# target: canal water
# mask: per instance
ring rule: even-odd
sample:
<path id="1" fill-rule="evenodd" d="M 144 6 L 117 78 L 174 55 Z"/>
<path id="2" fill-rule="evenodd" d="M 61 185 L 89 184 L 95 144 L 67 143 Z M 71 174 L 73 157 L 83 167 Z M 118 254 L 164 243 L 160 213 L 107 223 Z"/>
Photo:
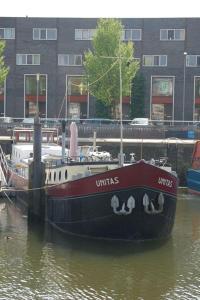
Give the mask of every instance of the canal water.
<path id="1" fill-rule="evenodd" d="M 110 243 L 89 241 L 65 236 L 48 228 L 28 228 L 26 215 L 17 208 L 1 199 L 0 204 L 0 300 L 40 299 L 45 300 L 79 299 L 134 300 L 157 300 L 167 299 L 174 300 L 178 299 L 185 300 L 200 299 L 200 198 L 180 193 L 178 200 L 175 224 L 171 238 L 163 243 L 154 242 L 136 243 Z"/>

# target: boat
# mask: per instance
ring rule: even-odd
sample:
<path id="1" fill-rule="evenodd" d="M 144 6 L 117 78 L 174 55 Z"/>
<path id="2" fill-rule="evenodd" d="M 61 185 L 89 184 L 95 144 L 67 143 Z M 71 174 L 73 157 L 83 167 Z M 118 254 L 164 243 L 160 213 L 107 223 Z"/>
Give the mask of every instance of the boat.
<path id="1" fill-rule="evenodd" d="M 118 159 L 113 159 L 108 155 L 104 155 L 102 159 L 93 157 L 84 157 L 82 151 L 78 151 L 74 145 L 69 149 L 65 148 L 63 157 L 63 147 L 54 143 L 56 135 L 52 128 L 49 132 L 46 127 L 42 132 L 41 160 L 45 166 L 44 184 L 41 188 L 45 195 L 45 220 L 60 231 L 70 234 L 91 238 L 132 241 L 168 238 L 171 234 L 175 218 L 177 194 L 177 175 L 162 161 L 157 161 L 153 159 L 149 161 L 133 159 L 134 153 L 131 154 L 131 160 L 120 165 Z M 8 181 L 11 189 L 15 190 L 17 199 L 28 205 L 30 196 L 29 167 L 33 159 L 33 129 L 15 128 L 14 133 L 14 139 L 10 161 L 7 161 L 8 169 Z M 70 141 L 70 145 L 77 142 Z"/>
<path id="2" fill-rule="evenodd" d="M 195 142 L 193 151 L 192 158 L 191 168 L 188 169 L 186 174 L 186 178 L 187 184 L 188 192 L 194 194 L 200 194 L 200 142 L 199 140 Z"/>

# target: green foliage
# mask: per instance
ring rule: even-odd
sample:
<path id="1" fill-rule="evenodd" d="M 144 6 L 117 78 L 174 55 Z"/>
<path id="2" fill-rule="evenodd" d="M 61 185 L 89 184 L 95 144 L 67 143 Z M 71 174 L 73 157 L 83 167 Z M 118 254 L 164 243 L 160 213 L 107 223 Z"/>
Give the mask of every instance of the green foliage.
<path id="1" fill-rule="evenodd" d="M 122 95 L 126 96 L 130 95 L 130 84 L 138 69 L 138 62 L 134 61 L 134 47 L 132 42 L 124 43 L 121 40 L 123 26 L 117 19 L 100 19 L 97 28 L 94 38 L 92 42 L 93 49 L 85 53 L 84 65 L 86 74 L 86 79 L 89 83 L 89 92 L 99 100 L 103 102 L 105 105 L 115 107 L 119 104 L 120 94 L 120 83 L 119 60 L 121 56 L 122 91 Z"/>
<path id="2" fill-rule="evenodd" d="M 137 72 L 137 73 L 134 79 L 133 78 L 131 93 L 131 107 L 130 118 L 141 117 L 145 117 L 144 105 L 145 91 L 145 80 L 143 75 L 141 72 Z"/>
<path id="3" fill-rule="evenodd" d="M 96 101 L 95 105 L 96 113 L 96 117 L 101 118 L 111 119 L 111 107 L 107 107 L 109 106 L 104 103 L 105 102 L 100 101 Z"/>
<path id="4" fill-rule="evenodd" d="M 9 70 L 8 67 L 5 66 L 3 52 L 4 54 L 5 43 L 4 41 L 0 41 L 0 85 L 2 84 L 7 76 Z"/>

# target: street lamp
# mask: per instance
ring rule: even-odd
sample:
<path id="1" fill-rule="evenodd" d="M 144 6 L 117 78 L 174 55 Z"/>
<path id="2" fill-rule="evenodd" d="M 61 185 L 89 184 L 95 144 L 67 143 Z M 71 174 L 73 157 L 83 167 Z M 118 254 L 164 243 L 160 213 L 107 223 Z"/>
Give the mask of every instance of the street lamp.
<path id="1" fill-rule="evenodd" d="M 38 102 L 39 98 L 39 85 L 40 75 L 38 72 L 36 75 L 36 76 L 37 91 L 36 92 L 36 114 L 38 118 L 39 116 L 39 100 Z"/>
<path id="2" fill-rule="evenodd" d="M 89 119 L 90 109 L 90 102 L 89 87 L 89 80 L 87 83 L 87 119 Z"/>
<path id="3" fill-rule="evenodd" d="M 183 97 L 182 112 L 182 119 L 184 122 L 185 118 L 185 83 L 186 77 L 185 79 L 186 75 L 186 62 L 187 52 L 182 53 L 184 54 L 184 65 L 183 80 Z"/>

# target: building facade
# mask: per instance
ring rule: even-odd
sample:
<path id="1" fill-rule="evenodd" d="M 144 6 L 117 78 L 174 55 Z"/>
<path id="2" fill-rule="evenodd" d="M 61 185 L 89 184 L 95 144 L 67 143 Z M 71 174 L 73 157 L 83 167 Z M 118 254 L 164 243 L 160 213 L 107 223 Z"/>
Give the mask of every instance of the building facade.
<path id="1" fill-rule="evenodd" d="M 6 41 L 5 56 L 5 62 L 9 69 L 8 79 L 0 87 L 0 115 L 20 118 L 34 116 L 38 104 L 40 116 L 46 118 L 62 118 L 68 116 L 80 118 L 95 117 L 95 100 L 84 86 L 83 81 L 84 70 L 83 66 L 84 52 L 91 48 L 91 41 L 97 25 L 97 19 L 70 18 L 27 18 L 0 17 L 0 39 Z M 172 18 L 132 19 L 121 19 L 124 29 L 122 33 L 122 39 L 126 41 L 130 40 L 134 42 L 135 52 L 135 58 L 139 60 L 141 70 L 145 79 L 145 116 L 157 120 L 200 120 L 200 18 Z M 129 119 L 129 99 L 123 98 L 123 117 Z"/>

